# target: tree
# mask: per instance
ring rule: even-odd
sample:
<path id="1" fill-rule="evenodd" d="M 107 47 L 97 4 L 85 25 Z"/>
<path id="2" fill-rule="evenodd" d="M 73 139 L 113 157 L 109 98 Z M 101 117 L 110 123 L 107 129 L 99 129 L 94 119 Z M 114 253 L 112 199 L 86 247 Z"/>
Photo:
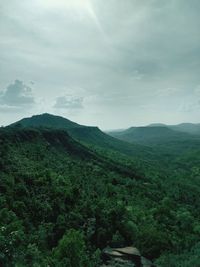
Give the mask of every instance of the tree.
<path id="1" fill-rule="evenodd" d="M 71 267 L 81 267 L 88 266 L 87 263 L 87 259 L 85 243 L 84 241 L 83 234 L 79 231 L 72 229 L 65 234 L 59 242 L 58 246 L 54 249 L 54 254 L 55 258 L 61 262 L 64 261 L 68 260 L 68 266 Z"/>

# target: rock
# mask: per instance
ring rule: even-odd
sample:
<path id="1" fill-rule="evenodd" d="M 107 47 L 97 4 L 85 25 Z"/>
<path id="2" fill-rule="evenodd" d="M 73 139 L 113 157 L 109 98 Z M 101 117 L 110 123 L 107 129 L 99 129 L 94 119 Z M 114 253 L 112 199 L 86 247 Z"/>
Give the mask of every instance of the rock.
<path id="1" fill-rule="evenodd" d="M 127 255 L 134 256 L 138 256 L 140 257 L 141 255 L 138 249 L 134 247 L 126 247 L 124 248 L 115 248 L 114 250 L 120 253 Z"/>
<path id="2" fill-rule="evenodd" d="M 126 247 L 122 248 L 108 248 L 104 249 L 102 256 L 105 265 L 101 265 L 103 266 L 110 267 L 152 267 L 154 266 L 151 261 L 142 256 L 141 255 L 140 251 L 137 248 L 133 247 Z"/>
<path id="3" fill-rule="evenodd" d="M 109 266 L 118 267 L 116 266 L 123 267 L 132 267 L 134 266 L 139 267 L 141 266 L 140 261 L 140 257 L 141 259 L 140 253 L 138 249 L 133 247 L 127 247 L 123 248 L 108 248 L 104 249 L 103 254 L 103 258 L 105 263 Z"/>
<path id="4" fill-rule="evenodd" d="M 114 250 L 107 250 L 103 252 L 108 256 L 113 257 L 123 257 L 123 254 L 120 253 Z"/>

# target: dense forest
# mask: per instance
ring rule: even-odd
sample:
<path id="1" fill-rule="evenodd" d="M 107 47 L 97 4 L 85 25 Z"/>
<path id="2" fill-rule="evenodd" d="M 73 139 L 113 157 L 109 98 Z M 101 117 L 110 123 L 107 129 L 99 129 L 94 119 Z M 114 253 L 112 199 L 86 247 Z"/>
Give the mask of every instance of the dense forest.
<path id="1" fill-rule="evenodd" d="M 8 127 L 0 127 L 0 266 L 6 267 L 43 266 L 93 267 L 102 265 L 102 252 L 104 248 L 111 247 L 136 246 L 143 255 L 154 262 L 155 266 L 166 267 L 183 267 L 200 266 L 200 145 L 200 139 L 197 135 L 193 136 L 188 133 L 181 133 L 166 129 L 153 129 L 157 134 L 134 134 L 140 138 L 139 142 L 122 139 L 121 141 L 102 132 L 98 128 L 78 125 L 65 119 L 47 114 L 23 120 Z M 158 135 L 159 130 L 164 133 Z M 142 143 L 140 137 L 144 135 Z"/>

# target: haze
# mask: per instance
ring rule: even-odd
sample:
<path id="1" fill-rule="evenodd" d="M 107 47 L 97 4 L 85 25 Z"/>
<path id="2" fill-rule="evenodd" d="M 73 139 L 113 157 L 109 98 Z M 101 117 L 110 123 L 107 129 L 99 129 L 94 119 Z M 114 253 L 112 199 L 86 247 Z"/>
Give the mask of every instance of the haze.
<path id="1" fill-rule="evenodd" d="M 124 128 L 135 125 L 143 125 L 156 122 L 171 124 L 186 122 L 199 122 L 200 100 L 200 36 L 199 32 L 200 26 L 199 12 L 200 8 L 200 1 L 196 0 L 96 0 L 10 0 L 0 2 L 0 125 L 6 125 L 23 117 L 46 112 L 61 115 L 78 123 L 88 125 L 97 125 L 103 129 Z"/>

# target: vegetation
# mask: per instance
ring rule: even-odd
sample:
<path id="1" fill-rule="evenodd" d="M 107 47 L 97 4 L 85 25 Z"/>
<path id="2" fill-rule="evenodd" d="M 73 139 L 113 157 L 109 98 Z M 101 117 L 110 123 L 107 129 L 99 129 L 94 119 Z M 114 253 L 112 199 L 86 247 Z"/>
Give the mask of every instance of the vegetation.
<path id="1" fill-rule="evenodd" d="M 134 245 L 148 258 L 156 262 L 158 266 L 198 266 L 199 262 L 200 227 L 200 167 L 200 149 L 189 138 L 187 144 L 181 142 L 163 144 L 154 148 L 142 147 L 138 154 L 138 158 L 132 153 L 127 154 L 125 150 L 114 149 L 114 145 L 106 148 L 96 135 L 96 144 L 88 140 L 81 143 L 75 140 L 65 130 L 48 128 L 26 128 L 17 124 L 13 127 L 0 128 L 0 260 L 0 266 L 15 266 L 19 267 L 28 266 L 44 266 L 95 267 L 101 264 L 100 251 L 107 246 L 121 246 Z M 129 151 L 133 150 L 134 145 L 129 147 Z"/>
<path id="2" fill-rule="evenodd" d="M 183 142 L 194 141 L 198 141 L 200 144 L 200 139 L 199 135 L 195 134 L 192 132 L 187 131 L 189 132 L 184 132 L 184 128 L 176 126 L 171 127 L 163 126 L 148 126 L 146 127 L 132 127 L 128 129 L 123 131 L 117 131 L 108 133 L 110 134 L 110 135 L 119 139 L 127 142 L 151 146 L 154 145 L 160 145 L 168 143 L 174 143 L 182 141 Z"/>

